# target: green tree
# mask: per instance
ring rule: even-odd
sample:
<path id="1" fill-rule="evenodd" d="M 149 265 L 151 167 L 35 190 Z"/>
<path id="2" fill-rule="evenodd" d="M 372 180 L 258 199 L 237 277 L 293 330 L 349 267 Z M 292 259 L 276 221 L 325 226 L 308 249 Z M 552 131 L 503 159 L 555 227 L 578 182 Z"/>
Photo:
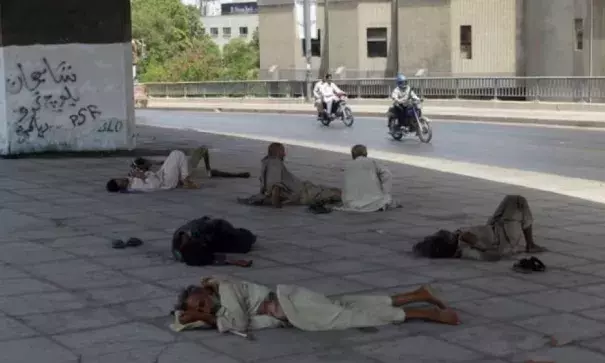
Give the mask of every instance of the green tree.
<path id="1" fill-rule="evenodd" d="M 247 42 L 239 38 L 237 38 L 232 40 L 223 47 L 223 63 L 225 67 L 223 73 L 223 78 L 234 80 L 243 80 L 256 78 L 258 74 L 258 59 L 259 55 L 257 50 L 252 42 Z"/>
<path id="2" fill-rule="evenodd" d="M 156 81 L 179 80 L 173 73 L 180 67 L 176 66 L 185 59 L 197 59 L 207 53 L 193 48 L 213 46 L 206 41 L 207 37 L 203 33 L 203 27 L 200 20 L 199 11 L 196 7 L 183 5 L 180 0 L 131 0 L 132 16 L 132 28 L 133 38 L 142 41 L 146 48 L 145 57 L 139 64 L 140 79 L 144 82 Z M 216 54 L 216 49 L 209 49 L 207 54 Z M 207 63 L 212 64 L 213 59 Z M 201 61 L 202 64 L 207 62 Z"/>
<path id="3" fill-rule="evenodd" d="M 165 81 L 174 82 L 187 81 L 191 82 L 200 81 L 210 81 L 220 79 L 222 71 L 222 61 L 219 47 L 208 38 L 205 38 L 194 42 L 193 46 L 180 53 L 165 63 L 165 69 L 166 77 Z"/>

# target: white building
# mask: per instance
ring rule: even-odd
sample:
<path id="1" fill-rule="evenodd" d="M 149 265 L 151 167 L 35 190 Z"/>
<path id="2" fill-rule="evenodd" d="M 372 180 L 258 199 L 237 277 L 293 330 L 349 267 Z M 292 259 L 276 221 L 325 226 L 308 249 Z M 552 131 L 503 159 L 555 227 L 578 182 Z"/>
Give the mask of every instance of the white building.
<path id="1" fill-rule="evenodd" d="M 258 28 L 258 9 L 256 1 L 240 2 L 229 0 L 203 0 L 199 3 L 201 11 L 201 20 L 205 30 L 218 45 L 222 47 L 234 38 L 241 38 L 247 41 L 251 40 L 254 33 Z"/>

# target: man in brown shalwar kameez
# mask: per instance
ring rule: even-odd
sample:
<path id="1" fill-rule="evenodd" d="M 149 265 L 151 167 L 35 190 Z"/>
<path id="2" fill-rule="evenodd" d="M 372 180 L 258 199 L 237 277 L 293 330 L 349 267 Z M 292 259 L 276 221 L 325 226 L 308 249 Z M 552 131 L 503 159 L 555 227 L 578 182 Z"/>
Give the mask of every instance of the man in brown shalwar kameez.
<path id="1" fill-rule="evenodd" d="M 256 205 L 271 205 L 279 209 L 283 205 L 307 205 L 333 203 L 337 203 L 341 201 L 341 189 L 328 187 L 301 180 L 290 172 L 285 165 L 284 161 L 286 154 L 284 145 L 280 143 L 273 143 L 269 145 L 267 155 L 261 160 L 261 171 L 260 176 L 261 188 L 260 193 L 251 197 L 239 199 L 240 203 Z"/>

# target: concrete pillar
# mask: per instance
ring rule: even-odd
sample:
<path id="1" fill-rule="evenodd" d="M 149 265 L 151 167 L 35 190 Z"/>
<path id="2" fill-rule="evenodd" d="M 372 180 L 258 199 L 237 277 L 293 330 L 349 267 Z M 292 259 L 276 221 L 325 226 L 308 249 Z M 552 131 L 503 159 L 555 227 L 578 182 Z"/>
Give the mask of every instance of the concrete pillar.
<path id="1" fill-rule="evenodd" d="M 83 1 L 79 0 L 0 0 L 0 73 L 6 81 L 0 84 L 0 155 L 9 155 L 47 151 L 84 151 L 130 149 L 134 147 L 134 120 L 130 0 Z"/>

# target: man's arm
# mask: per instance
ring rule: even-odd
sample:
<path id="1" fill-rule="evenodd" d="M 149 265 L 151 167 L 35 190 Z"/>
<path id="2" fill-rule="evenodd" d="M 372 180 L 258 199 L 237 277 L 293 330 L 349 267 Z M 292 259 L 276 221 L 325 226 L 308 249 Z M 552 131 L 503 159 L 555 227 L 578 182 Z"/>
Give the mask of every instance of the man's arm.
<path id="1" fill-rule="evenodd" d="M 420 101 L 420 99 L 414 91 L 410 88 L 409 98 L 410 98 L 415 101 Z"/>
<path id="2" fill-rule="evenodd" d="M 231 331 L 245 332 L 244 331 L 248 330 L 250 319 L 247 313 L 246 303 L 247 299 L 242 289 L 237 283 L 229 282 L 220 283 L 220 301 L 222 306 L 216 315 L 216 325 L 220 333 Z"/>
<path id="3" fill-rule="evenodd" d="M 332 88 L 333 86 L 334 93 L 338 95 L 338 94 L 345 93 L 334 83 L 332 83 Z"/>

